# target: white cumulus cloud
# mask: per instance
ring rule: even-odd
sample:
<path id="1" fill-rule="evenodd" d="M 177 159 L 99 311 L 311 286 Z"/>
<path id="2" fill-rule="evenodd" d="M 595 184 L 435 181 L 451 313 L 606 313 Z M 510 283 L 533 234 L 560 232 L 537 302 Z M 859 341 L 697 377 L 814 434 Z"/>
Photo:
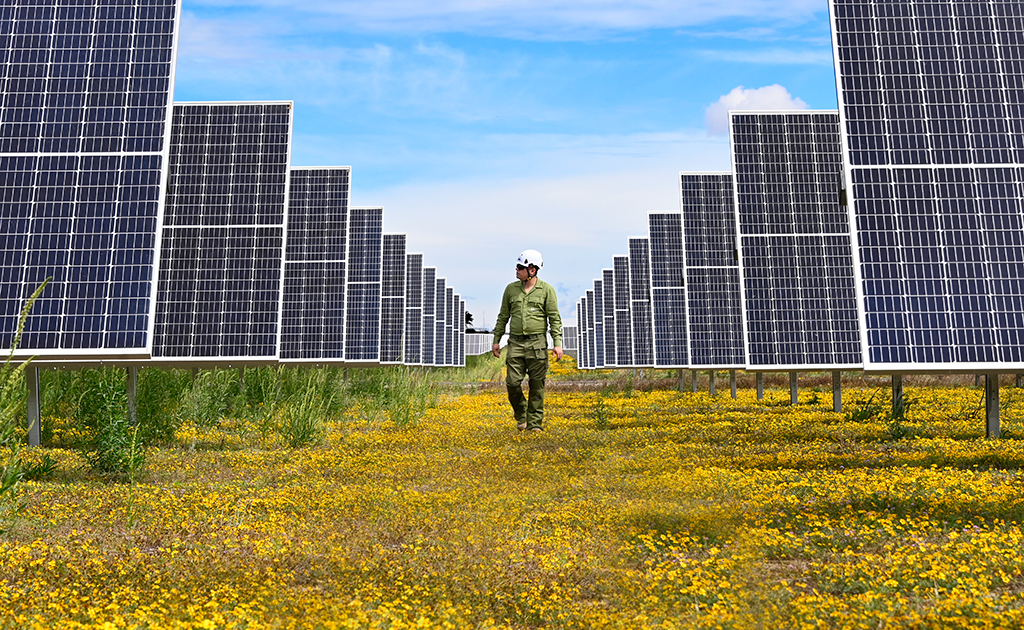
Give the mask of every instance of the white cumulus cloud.
<path id="1" fill-rule="evenodd" d="M 705 109 L 705 123 L 710 133 L 714 135 L 724 135 L 729 133 L 729 112 L 736 110 L 790 110 L 807 109 L 809 105 L 801 99 L 792 96 L 785 87 L 777 84 L 758 88 L 750 89 L 738 86 Z"/>

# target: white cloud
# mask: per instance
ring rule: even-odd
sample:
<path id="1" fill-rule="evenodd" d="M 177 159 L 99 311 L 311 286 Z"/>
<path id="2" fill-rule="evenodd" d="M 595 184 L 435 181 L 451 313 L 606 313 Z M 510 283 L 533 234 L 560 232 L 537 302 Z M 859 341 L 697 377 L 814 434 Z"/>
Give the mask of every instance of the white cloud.
<path id="1" fill-rule="evenodd" d="M 318 15 L 317 21 L 329 20 L 331 26 L 386 32 L 460 32 L 526 38 L 565 38 L 586 37 L 608 32 L 681 27 L 734 18 L 799 22 L 824 11 L 824 3 L 819 0 L 672 0 L 435 0 L 429 3 L 418 0 L 309 0 L 296 4 L 289 0 L 196 0 L 193 5 L 258 9 L 282 9 Z"/>
<path id="2" fill-rule="evenodd" d="M 710 133 L 714 135 L 724 135 L 729 133 L 729 112 L 735 110 L 786 110 L 807 109 L 807 103 L 800 99 L 790 95 L 787 89 L 780 85 L 777 84 L 749 90 L 740 85 L 707 107 L 705 111 L 705 123 Z"/>
<path id="3" fill-rule="evenodd" d="M 833 62 L 831 49 L 825 48 L 818 50 L 795 50 L 780 48 L 762 50 L 705 50 L 700 53 L 709 60 L 732 62 L 775 65 L 818 65 L 831 66 Z"/>

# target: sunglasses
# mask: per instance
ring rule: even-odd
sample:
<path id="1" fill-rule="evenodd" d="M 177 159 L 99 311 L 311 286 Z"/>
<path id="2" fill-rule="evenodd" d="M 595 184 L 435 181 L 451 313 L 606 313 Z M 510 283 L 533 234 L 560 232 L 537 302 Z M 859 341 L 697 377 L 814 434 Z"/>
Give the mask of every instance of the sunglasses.
<path id="1" fill-rule="evenodd" d="M 517 270 L 520 271 L 528 269 L 528 267 L 523 265 L 517 264 L 516 267 Z"/>

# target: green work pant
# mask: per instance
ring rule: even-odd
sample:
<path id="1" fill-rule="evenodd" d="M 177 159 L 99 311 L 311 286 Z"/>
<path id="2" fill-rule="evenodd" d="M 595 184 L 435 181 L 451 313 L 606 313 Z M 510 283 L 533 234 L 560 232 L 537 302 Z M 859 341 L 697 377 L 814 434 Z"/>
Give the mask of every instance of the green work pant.
<path id="1" fill-rule="evenodd" d="M 540 336 L 539 340 L 510 341 L 506 353 L 506 382 L 509 400 L 512 407 L 517 424 L 526 424 L 527 429 L 543 428 L 543 413 L 545 381 L 548 368 L 547 344 L 544 336 Z M 522 381 L 529 378 L 529 399 L 522 393 Z"/>

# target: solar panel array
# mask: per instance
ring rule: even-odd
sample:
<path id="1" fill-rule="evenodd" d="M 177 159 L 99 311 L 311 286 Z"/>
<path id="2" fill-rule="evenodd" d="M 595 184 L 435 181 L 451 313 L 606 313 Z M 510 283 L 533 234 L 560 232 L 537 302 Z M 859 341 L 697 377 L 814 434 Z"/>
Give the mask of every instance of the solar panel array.
<path id="1" fill-rule="evenodd" d="M 153 343 L 152 329 L 155 306 L 153 284 L 160 249 L 159 232 L 171 131 L 169 123 L 180 15 L 176 0 L 142 0 L 127 5 L 109 0 L 71 5 L 43 0 L 9 0 L 0 10 L 0 263 L 0 345 L 7 352 L 13 340 L 22 303 L 48 278 L 53 278 L 36 303 L 19 346 L 19 356 L 94 358 L 148 357 Z"/>
<path id="2" fill-rule="evenodd" d="M 174 105 L 168 184 L 163 223 L 153 350 L 153 357 L 168 360 L 213 360 L 231 358 L 276 361 L 279 353 L 285 222 L 287 214 L 292 110 L 291 102 L 265 103 L 191 103 Z"/>
<path id="3" fill-rule="evenodd" d="M 423 254 L 416 253 L 407 255 L 406 270 L 406 303 L 404 345 L 404 363 L 408 365 L 419 365 L 423 364 L 422 351 L 423 299 Z"/>
<path id="4" fill-rule="evenodd" d="M 1024 364 L 1024 171 L 1024 25 L 1019 2 L 931 0 L 894 3 L 831 0 L 830 6 L 843 141 L 850 198 L 850 218 L 856 230 L 855 264 L 866 370 L 879 372 L 986 371 L 1022 371 Z"/>
<path id="5" fill-rule="evenodd" d="M 831 111 L 803 111 L 795 112 L 731 112 L 731 124 L 740 264 L 744 301 L 744 319 L 748 369 L 824 370 L 859 368 L 861 364 L 850 229 L 845 210 L 840 205 L 842 160 L 838 114 Z"/>
<path id="6" fill-rule="evenodd" d="M 682 268 L 672 265 L 673 281 L 676 273 L 685 274 L 684 298 L 687 302 L 689 349 L 689 365 L 694 368 L 736 369 L 744 367 L 746 362 L 742 319 L 742 305 L 732 173 L 681 173 L 681 235 L 684 249 Z M 665 229 L 674 232 L 675 224 L 670 215 L 662 215 L 667 225 Z M 655 231 L 654 224 L 656 215 L 651 215 L 653 240 Z"/>

